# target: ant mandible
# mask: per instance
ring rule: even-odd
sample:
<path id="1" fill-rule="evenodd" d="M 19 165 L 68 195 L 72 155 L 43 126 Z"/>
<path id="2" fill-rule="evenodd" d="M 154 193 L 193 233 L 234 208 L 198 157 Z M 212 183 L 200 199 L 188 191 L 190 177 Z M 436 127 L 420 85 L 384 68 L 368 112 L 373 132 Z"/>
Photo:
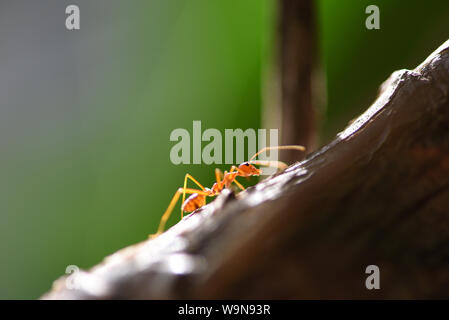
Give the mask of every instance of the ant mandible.
<path id="1" fill-rule="evenodd" d="M 259 176 L 262 171 L 253 165 L 272 167 L 282 171 L 289 166 L 283 162 L 271 160 L 252 160 L 262 153 L 271 150 L 294 150 L 305 151 L 305 147 L 298 145 L 289 145 L 287 146 L 265 147 L 252 156 L 249 161 L 243 163 L 238 166 L 232 166 L 229 172 L 225 171 L 223 175 L 220 169 L 216 168 L 215 173 L 216 181 L 210 189 L 202 186 L 194 177 L 189 174 L 185 174 L 184 186 L 178 189 L 170 202 L 168 207 L 162 216 L 156 234 L 150 235 L 150 237 L 156 237 L 164 231 L 165 225 L 182 193 L 181 220 L 183 217 L 184 212 L 192 212 L 206 204 L 206 197 L 214 197 L 220 194 L 224 188 L 229 188 L 233 182 L 242 190 L 246 189 L 235 179 L 239 177 Z M 200 189 L 187 188 L 187 182 L 190 178 Z M 191 194 L 186 200 L 185 198 L 186 194 Z"/>

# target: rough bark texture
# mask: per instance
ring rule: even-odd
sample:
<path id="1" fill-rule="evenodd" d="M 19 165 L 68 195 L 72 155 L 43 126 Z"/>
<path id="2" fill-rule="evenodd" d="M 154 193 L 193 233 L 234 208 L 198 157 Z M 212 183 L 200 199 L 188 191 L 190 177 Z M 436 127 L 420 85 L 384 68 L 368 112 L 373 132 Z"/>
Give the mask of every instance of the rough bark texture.
<path id="1" fill-rule="evenodd" d="M 381 93 L 373 105 L 330 143 L 280 174 L 264 181 L 236 196 L 227 190 L 213 202 L 182 221 L 155 240 L 148 240 L 122 250 L 106 258 L 103 263 L 86 272 L 80 272 L 72 280 L 78 289 L 67 289 L 65 278 L 56 281 L 52 290 L 43 298 L 128 298 L 371 298 L 449 298 L 449 40 L 413 71 L 403 70 L 395 72 L 383 86 Z M 365 268 L 373 264 L 380 267 L 380 290 L 367 290 L 365 286 Z"/>
<path id="2" fill-rule="evenodd" d="M 315 0 L 280 0 L 280 15 L 279 24 L 280 33 L 279 60 L 281 77 L 281 94 L 282 134 L 281 141 L 283 145 L 304 145 L 310 150 L 315 148 L 317 138 L 315 105 L 313 87 L 317 56 L 316 43 L 317 37 L 316 33 Z M 297 154 L 293 151 L 281 151 L 281 158 L 289 163 L 294 162 L 297 158 Z"/>

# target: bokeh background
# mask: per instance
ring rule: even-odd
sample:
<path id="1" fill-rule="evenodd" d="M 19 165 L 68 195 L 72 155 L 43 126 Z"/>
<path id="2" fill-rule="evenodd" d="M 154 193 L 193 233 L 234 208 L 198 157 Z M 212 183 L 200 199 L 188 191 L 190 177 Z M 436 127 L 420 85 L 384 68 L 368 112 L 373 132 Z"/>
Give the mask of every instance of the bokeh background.
<path id="1" fill-rule="evenodd" d="M 177 187 L 181 185 L 187 171 L 208 186 L 213 182 L 213 167 L 204 165 L 172 165 L 168 154 L 174 143 L 169 141 L 170 132 L 177 128 L 192 129 L 192 120 L 201 120 L 204 128 L 262 128 L 264 74 L 273 57 L 276 9 L 276 0 L 151 0 L 71 0 L 1 0 L 0 8 L 0 299 L 36 299 L 51 287 L 52 281 L 64 274 L 68 265 L 89 268 L 118 249 L 145 239 L 156 230 L 159 219 Z M 321 67 L 326 79 L 326 104 L 320 106 L 321 143 L 328 141 L 352 119 L 367 108 L 376 96 L 379 85 L 395 70 L 414 67 L 449 37 L 449 0 L 405 1 L 317 0 Z M 81 12 L 81 30 L 69 31 L 65 28 L 65 7 L 70 4 L 79 5 Z M 380 8 L 381 30 L 365 29 L 365 7 L 376 3 Z M 169 223 L 175 223 L 179 217 L 177 209 Z"/>

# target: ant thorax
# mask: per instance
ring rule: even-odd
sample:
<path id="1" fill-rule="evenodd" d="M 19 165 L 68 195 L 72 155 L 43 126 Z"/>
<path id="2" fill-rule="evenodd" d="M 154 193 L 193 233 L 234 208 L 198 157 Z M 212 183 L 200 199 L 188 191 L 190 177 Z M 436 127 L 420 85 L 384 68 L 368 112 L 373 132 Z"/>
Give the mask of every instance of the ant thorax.
<path id="1" fill-rule="evenodd" d="M 214 183 L 212 187 L 212 189 L 205 188 L 208 190 L 210 190 L 210 193 L 213 195 L 218 195 L 221 191 L 224 188 L 221 186 L 221 182 L 220 184 L 216 183 Z"/>

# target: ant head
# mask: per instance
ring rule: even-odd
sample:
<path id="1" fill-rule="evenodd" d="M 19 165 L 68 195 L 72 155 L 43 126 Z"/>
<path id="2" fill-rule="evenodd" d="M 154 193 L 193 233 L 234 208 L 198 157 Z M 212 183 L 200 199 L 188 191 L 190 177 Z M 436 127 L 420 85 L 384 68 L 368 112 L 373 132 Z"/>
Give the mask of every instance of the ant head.
<path id="1" fill-rule="evenodd" d="M 261 170 L 257 168 L 248 162 L 243 162 L 245 163 L 240 164 L 238 168 L 238 170 L 241 176 L 246 177 L 253 176 L 257 176 L 261 174 Z"/>

